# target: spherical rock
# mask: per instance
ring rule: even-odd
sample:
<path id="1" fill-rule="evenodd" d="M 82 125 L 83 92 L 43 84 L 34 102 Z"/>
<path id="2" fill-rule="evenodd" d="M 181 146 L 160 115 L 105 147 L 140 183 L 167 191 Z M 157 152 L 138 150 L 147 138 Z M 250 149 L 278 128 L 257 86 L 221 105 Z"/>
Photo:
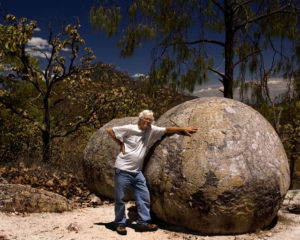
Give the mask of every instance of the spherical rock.
<path id="1" fill-rule="evenodd" d="M 164 126 L 194 126 L 198 128 L 197 132 L 190 137 L 182 134 L 167 135 L 157 146 L 151 156 L 145 170 L 145 174 L 151 195 L 152 205 L 152 210 L 157 217 L 168 223 L 182 226 L 186 228 L 208 234 L 234 234 L 254 231 L 270 224 L 276 215 L 290 184 L 288 161 L 280 139 L 270 124 L 257 112 L 248 106 L 240 102 L 223 98 L 200 98 L 184 103 L 175 107 L 168 111 L 158 120 L 157 125 Z"/>
<path id="2" fill-rule="evenodd" d="M 125 117 L 127 118 L 115 119 L 109 122 L 92 135 L 84 151 L 84 155 L 83 166 L 85 178 L 88 186 L 91 191 L 98 195 L 107 197 L 113 199 L 114 197 L 114 185 L 113 181 L 114 175 L 114 165 L 116 158 L 120 151 L 120 146 L 111 138 L 107 132 L 108 129 L 115 126 L 119 126 L 129 124 L 138 124 L 138 117 Z"/>

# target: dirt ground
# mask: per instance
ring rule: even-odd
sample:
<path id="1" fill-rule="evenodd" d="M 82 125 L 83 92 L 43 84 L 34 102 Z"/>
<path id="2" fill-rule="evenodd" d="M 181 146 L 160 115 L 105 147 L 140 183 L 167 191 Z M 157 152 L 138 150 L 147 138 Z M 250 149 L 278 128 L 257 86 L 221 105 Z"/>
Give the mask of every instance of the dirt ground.
<path id="1" fill-rule="evenodd" d="M 220 236 L 208 236 L 186 231 L 170 226 L 165 226 L 159 223 L 159 229 L 155 232 L 139 232 L 135 231 L 133 221 L 127 228 L 128 233 L 125 237 L 112 230 L 109 223 L 113 221 L 114 215 L 114 209 L 113 204 L 109 203 L 95 208 L 79 208 L 70 212 L 56 213 L 31 213 L 33 214 L 0 213 L 0 240 L 8 239 L 11 240 L 55 240 L 59 239 L 70 240 L 88 240 L 97 239 L 110 240 L 114 239 L 135 240 L 163 240 L 167 239 L 204 240 L 252 240 L 256 239 L 285 240 L 300 240 L 300 214 L 293 214 L 280 210 L 278 214 L 278 223 L 271 229 L 249 234 Z M 132 201 L 126 204 L 129 219 L 135 219 L 131 217 L 134 207 Z"/>

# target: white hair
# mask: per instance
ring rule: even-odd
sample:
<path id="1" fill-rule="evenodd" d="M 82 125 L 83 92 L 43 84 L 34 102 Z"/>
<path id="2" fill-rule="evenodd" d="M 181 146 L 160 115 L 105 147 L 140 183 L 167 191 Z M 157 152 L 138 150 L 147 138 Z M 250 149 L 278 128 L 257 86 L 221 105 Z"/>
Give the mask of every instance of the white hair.
<path id="1" fill-rule="evenodd" d="M 149 110 L 143 110 L 143 111 L 139 113 L 139 119 L 143 118 L 144 116 L 149 115 L 153 118 L 151 119 L 154 120 L 153 111 Z"/>

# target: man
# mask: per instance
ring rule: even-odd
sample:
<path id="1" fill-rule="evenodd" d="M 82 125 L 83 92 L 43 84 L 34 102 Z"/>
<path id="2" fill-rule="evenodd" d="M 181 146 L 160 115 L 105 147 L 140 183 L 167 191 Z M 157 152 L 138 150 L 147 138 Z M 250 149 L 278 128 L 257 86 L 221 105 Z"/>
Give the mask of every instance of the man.
<path id="1" fill-rule="evenodd" d="M 114 179 L 115 189 L 115 217 L 116 231 L 120 234 L 125 235 L 127 234 L 126 227 L 125 205 L 123 199 L 128 189 L 131 189 L 136 201 L 138 214 L 137 229 L 141 231 L 153 231 L 157 230 L 157 225 L 153 224 L 150 224 L 150 195 L 146 185 L 146 181 L 141 171 L 142 171 L 143 163 L 147 148 L 150 142 L 153 143 L 161 138 L 166 133 L 175 133 L 182 132 L 190 136 L 198 130 L 194 127 L 159 127 L 151 124 L 154 119 L 152 110 L 144 110 L 139 115 L 139 119 L 138 124 L 133 124 L 116 127 L 111 128 L 107 130 L 108 134 L 120 145 L 120 152 L 115 163 L 115 175 Z"/>

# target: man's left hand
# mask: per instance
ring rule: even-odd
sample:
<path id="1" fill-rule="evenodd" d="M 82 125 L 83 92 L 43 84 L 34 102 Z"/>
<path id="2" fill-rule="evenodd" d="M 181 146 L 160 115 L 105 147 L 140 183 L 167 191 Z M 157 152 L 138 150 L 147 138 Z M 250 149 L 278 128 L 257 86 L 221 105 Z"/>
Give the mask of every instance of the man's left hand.
<path id="1" fill-rule="evenodd" d="M 186 135 L 191 136 L 191 134 L 195 133 L 196 131 L 197 133 L 198 128 L 194 127 L 186 127 L 186 129 L 185 127 L 183 131 Z"/>

